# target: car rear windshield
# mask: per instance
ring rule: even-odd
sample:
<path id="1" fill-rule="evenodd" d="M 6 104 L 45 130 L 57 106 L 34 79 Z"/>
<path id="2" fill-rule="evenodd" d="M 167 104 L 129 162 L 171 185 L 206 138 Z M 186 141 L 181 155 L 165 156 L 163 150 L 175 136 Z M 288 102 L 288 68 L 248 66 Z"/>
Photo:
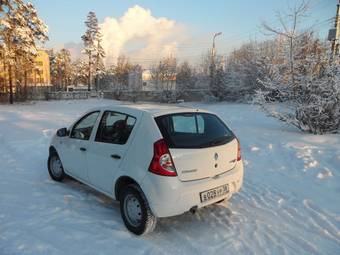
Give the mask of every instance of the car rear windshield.
<path id="1" fill-rule="evenodd" d="M 207 113 L 177 113 L 173 114 L 160 116 L 155 118 L 157 124 L 164 138 L 168 144 L 169 148 L 203 148 L 216 146 L 226 144 L 235 138 L 231 130 L 215 115 Z"/>

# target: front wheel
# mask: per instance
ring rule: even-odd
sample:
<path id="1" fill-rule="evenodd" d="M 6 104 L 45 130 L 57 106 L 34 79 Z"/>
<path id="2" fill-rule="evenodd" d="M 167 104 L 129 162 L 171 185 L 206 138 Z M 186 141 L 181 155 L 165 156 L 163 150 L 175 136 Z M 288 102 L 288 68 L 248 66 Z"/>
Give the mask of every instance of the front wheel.
<path id="1" fill-rule="evenodd" d="M 153 214 L 145 197 L 143 193 L 140 188 L 136 185 L 129 185 L 124 187 L 120 194 L 120 209 L 122 218 L 127 228 L 132 232 L 137 235 L 141 235 L 149 233 L 153 231 L 155 227 L 157 222 L 157 218 Z"/>
<path id="2" fill-rule="evenodd" d="M 48 159 L 48 171 L 51 178 L 56 181 L 61 182 L 65 177 L 65 173 L 63 169 L 62 163 L 57 153 L 55 152 L 51 152 Z"/>

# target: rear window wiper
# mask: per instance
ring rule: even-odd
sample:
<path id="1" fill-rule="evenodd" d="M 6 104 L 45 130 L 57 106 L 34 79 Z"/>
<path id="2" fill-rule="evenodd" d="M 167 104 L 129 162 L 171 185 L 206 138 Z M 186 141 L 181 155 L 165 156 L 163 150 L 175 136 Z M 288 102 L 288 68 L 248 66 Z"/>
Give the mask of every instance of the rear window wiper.
<path id="1" fill-rule="evenodd" d="M 230 139 L 227 139 L 231 136 L 222 136 L 224 137 L 220 137 L 213 139 L 215 140 L 210 141 L 199 146 L 199 147 L 203 148 L 205 147 L 209 147 L 225 144 Z"/>

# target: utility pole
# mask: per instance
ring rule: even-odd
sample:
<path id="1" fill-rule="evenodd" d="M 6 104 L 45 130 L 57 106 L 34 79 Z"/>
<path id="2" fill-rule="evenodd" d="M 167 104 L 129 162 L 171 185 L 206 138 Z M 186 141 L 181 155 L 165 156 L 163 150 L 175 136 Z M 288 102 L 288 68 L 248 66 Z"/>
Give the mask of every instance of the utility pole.
<path id="1" fill-rule="evenodd" d="M 335 24 L 334 29 L 329 30 L 329 34 L 328 38 L 331 42 L 332 40 L 332 51 L 333 55 L 335 55 L 339 54 L 339 43 L 340 37 L 339 39 L 340 33 L 340 0 L 339 1 L 338 5 L 337 3 L 337 8 L 335 20 Z"/>
<path id="2" fill-rule="evenodd" d="M 214 83 L 215 71 L 216 67 L 215 60 L 216 51 L 215 46 L 215 41 L 216 37 L 222 34 L 222 32 L 217 32 L 219 33 L 214 33 L 213 37 L 213 41 L 211 54 L 210 69 L 210 90 L 213 90 L 214 88 Z"/>

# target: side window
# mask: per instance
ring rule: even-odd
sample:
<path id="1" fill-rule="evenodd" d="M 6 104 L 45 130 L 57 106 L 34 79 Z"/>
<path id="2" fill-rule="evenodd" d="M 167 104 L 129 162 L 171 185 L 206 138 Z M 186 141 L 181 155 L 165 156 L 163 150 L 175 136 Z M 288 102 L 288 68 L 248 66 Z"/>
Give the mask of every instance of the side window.
<path id="1" fill-rule="evenodd" d="M 89 140 L 90 136 L 91 136 L 92 130 L 95 124 L 99 114 L 99 112 L 92 112 L 84 117 L 75 124 L 72 130 L 70 137 L 71 138 L 79 139 L 84 140 Z"/>
<path id="2" fill-rule="evenodd" d="M 136 120 L 134 117 L 124 114 L 110 111 L 106 111 L 102 118 L 97 132 L 95 141 L 100 142 L 116 144 L 125 144 L 129 137 L 135 124 Z"/>

